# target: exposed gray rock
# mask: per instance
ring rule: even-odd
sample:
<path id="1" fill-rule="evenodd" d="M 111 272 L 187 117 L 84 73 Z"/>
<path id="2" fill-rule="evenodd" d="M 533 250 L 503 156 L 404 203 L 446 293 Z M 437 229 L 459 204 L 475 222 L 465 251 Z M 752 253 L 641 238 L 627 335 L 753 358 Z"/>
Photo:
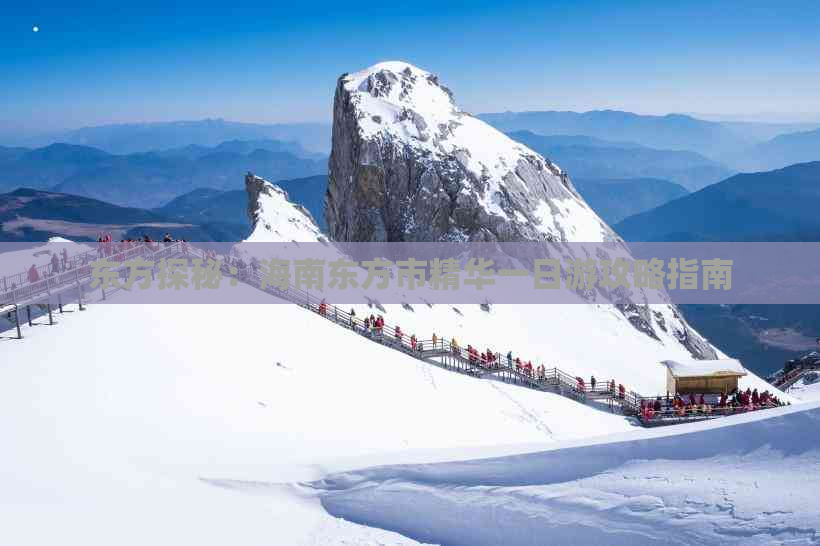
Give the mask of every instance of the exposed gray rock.
<path id="1" fill-rule="evenodd" d="M 457 108 L 450 90 L 440 84 L 437 77 L 405 63 L 382 63 L 362 72 L 340 76 L 335 93 L 332 143 L 325 214 L 331 237 L 339 241 L 443 241 L 500 242 L 531 241 L 622 243 L 619 237 L 597 216 L 578 194 L 567 174 L 548 160 Z M 672 305 L 676 324 L 668 324 L 660 312 L 653 313 L 649 305 L 628 302 L 617 306 L 634 328 L 659 341 L 655 327 L 665 332 L 672 327 L 675 337 L 697 358 L 715 358 L 715 352 L 709 344 L 688 327 Z M 590 303 L 596 302 L 596 291 L 578 291 Z M 614 301 L 622 300 L 616 291 Z"/>
<path id="2" fill-rule="evenodd" d="M 582 240 L 565 229 L 582 220 L 596 225 L 595 240 L 618 240 L 616 236 L 581 199 L 568 177 L 554 164 L 457 108 L 449 90 L 439 84 L 437 78 L 416 68 L 391 66 L 378 69 L 364 76 L 344 74 L 337 83 L 334 102 L 333 147 L 329 165 L 329 178 L 325 214 L 333 239 L 345 241 L 563 241 Z M 577 206 L 573 220 L 556 201 L 571 201 Z M 422 100 L 437 94 L 440 102 L 434 112 Z M 365 130 L 363 121 L 370 121 L 373 126 Z M 494 154 L 494 146 L 503 151 Z"/>

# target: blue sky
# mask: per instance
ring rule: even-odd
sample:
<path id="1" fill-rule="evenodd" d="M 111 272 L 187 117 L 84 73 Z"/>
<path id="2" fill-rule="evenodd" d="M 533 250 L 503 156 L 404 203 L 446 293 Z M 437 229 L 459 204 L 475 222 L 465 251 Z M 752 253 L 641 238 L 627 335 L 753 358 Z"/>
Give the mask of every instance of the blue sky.
<path id="1" fill-rule="evenodd" d="M 596 2 L 584 0 L 545 2 L 418 1 L 404 2 L 351 2 L 235 2 L 213 5 L 202 2 L 77 3 L 7 2 L 0 17 L 0 119 L 4 124 L 56 128 L 119 122 L 152 121 L 214 117 L 257 122 L 329 121 L 336 77 L 383 60 L 402 59 L 439 74 L 465 108 L 475 111 L 617 108 L 644 113 L 691 112 L 714 114 L 770 114 L 791 119 L 820 119 L 820 39 L 817 26 L 820 4 L 806 1 L 679 2 L 649 1 Z"/>

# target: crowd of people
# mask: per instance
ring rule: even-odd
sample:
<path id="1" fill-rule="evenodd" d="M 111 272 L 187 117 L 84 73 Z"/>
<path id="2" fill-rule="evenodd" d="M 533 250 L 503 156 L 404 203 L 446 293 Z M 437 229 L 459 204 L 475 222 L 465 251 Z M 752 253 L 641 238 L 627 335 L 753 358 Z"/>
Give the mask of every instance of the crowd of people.
<path id="1" fill-rule="evenodd" d="M 685 397 L 678 394 L 673 395 L 668 394 L 665 398 L 657 397 L 653 400 L 642 399 L 640 403 L 640 414 L 642 419 L 649 420 L 666 416 L 681 417 L 696 415 L 708 415 L 714 413 L 728 413 L 752 411 L 786 405 L 778 397 L 766 390 L 761 393 L 756 389 L 748 388 L 744 391 L 737 389 L 731 393 L 723 393 L 719 395 L 697 394 L 692 393 Z"/>
<path id="2" fill-rule="evenodd" d="M 392 335 L 385 336 L 385 324 L 383 315 L 372 314 L 361 321 L 357 320 L 355 310 L 351 308 L 348 314 L 350 327 L 366 336 L 402 345 L 407 338 L 410 351 L 424 351 L 423 343 L 412 333 L 408 338 L 400 325 L 393 326 Z M 504 364 L 501 353 L 494 352 L 490 347 L 481 352 L 469 343 L 465 349 L 460 346 L 456 338 L 451 338 L 449 342 L 449 350 L 451 354 L 457 357 L 466 359 L 470 365 L 477 365 L 489 370 L 502 368 Z M 514 357 L 512 351 L 508 351 L 506 358 L 506 367 L 512 369 L 523 375 L 538 381 L 545 381 L 553 376 L 547 374 L 548 368 L 543 364 L 534 367 L 531 361 L 523 362 L 520 357 Z M 613 397 L 624 399 L 626 394 L 626 387 L 622 384 L 616 384 L 614 379 L 607 383 L 607 389 L 611 392 Z M 441 338 L 434 332 L 431 339 L 432 349 L 444 350 L 445 339 Z M 590 392 L 583 378 L 578 377 L 575 388 L 578 392 L 585 393 Z M 330 307 L 324 298 L 318 305 L 317 310 L 320 315 L 327 316 Z M 593 391 L 597 384 L 594 375 L 590 381 L 590 386 Z M 338 309 L 333 306 L 334 318 L 338 323 Z"/>
<path id="3" fill-rule="evenodd" d="M 39 268 L 34 264 L 31 265 L 26 274 L 28 282 L 31 284 L 38 282 L 47 276 L 60 273 L 68 269 L 69 261 L 67 250 L 64 248 L 58 253 L 52 251 L 49 265 Z"/>
<path id="4" fill-rule="evenodd" d="M 114 241 L 111 233 L 98 234 L 98 255 L 100 258 L 114 256 L 117 254 L 141 244 L 146 245 L 153 251 L 160 249 L 158 243 L 186 242 L 185 239 L 174 239 L 171 234 L 166 232 L 161 241 L 155 240 L 146 234 L 141 238 L 123 238 L 118 242 Z"/>
<path id="5" fill-rule="evenodd" d="M 747 411 L 786 405 L 767 390 L 762 392 L 749 388 L 744 391 L 738 390 L 720 395 L 690 394 L 686 399 L 678 394 L 640 400 L 639 416 L 645 421 L 667 416 L 678 417 Z M 351 308 L 348 314 L 350 328 L 365 335 L 405 347 L 404 339 L 412 352 L 424 352 L 424 345 L 413 333 L 408 337 L 398 324 L 393 327 L 392 336 L 385 337 L 385 322 L 383 316 L 371 314 L 360 321 L 356 317 L 355 310 Z M 463 350 L 456 339 L 452 338 L 449 344 L 450 352 L 455 356 L 466 359 L 470 364 L 489 369 L 497 369 L 503 367 L 501 354 L 495 352 L 490 348 L 481 351 L 469 344 Z M 122 239 L 119 243 L 112 241 L 111 233 L 98 235 L 98 254 L 102 257 L 115 256 L 139 244 L 152 244 L 157 243 L 146 235 L 141 239 Z M 69 268 L 69 258 L 67 250 L 63 248 L 60 253 L 52 252 L 50 262 L 50 270 L 32 264 L 27 273 L 29 283 L 37 283 L 43 275 L 61 273 Z M 622 384 L 616 384 L 614 379 L 607 382 L 605 387 L 598 389 L 597 379 L 592 375 L 588 387 L 584 378 L 576 377 L 575 389 L 580 393 L 604 393 L 621 400 L 626 398 L 626 387 Z M 523 362 L 520 357 L 514 357 L 511 350 L 506 355 L 506 367 L 538 381 L 546 381 L 548 368 L 543 364 L 534 367 L 531 361 Z M 445 340 L 432 333 L 432 349 L 444 350 Z M 323 299 L 318 306 L 318 313 L 323 316 L 327 315 L 329 306 Z M 166 232 L 162 242 L 186 242 L 183 240 L 175 240 Z M 233 264 L 244 269 L 247 265 L 237 257 Z M 217 256 L 211 251 L 206 251 L 206 258 L 212 255 Z M 333 314 L 338 314 L 338 309 L 334 305 Z M 225 262 L 231 266 L 228 256 Z"/>
<path id="6" fill-rule="evenodd" d="M 748 411 L 785 405 L 769 391 L 759 392 L 756 388 L 713 397 L 703 394 L 698 395 L 692 394 L 685 399 L 679 395 L 640 400 L 640 416 L 644 421 L 666 416 L 676 416 L 681 417 L 722 412 Z M 505 366 L 540 382 L 551 378 L 544 363 L 535 367 L 530 360 L 525 362 L 519 357 L 514 357 L 512 351 L 508 351 L 505 358 L 488 347 L 483 352 L 469 344 L 463 349 L 455 337 L 449 340 L 449 351 L 452 355 L 466 359 L 469 364 L 489 369 L 497 369 Z M 414 333 L 408 337 L 398 324 L 385 336 L 384 316 L 372 314 L 361 322 L 356 319 L 355 310 L 351 309 L 348 314 L 351 328 L 365 335 L 406 347 L 403 340 L 408 339 L 409 349 L 414 352 L 423 350 L 423 346 Z M 588 383 L 583 377 L 576 377 L 574 388 L 577 392 L 586 394 L 597 393 L 623 401 L 627 395 L 626 387 L 612 379 L 601 385 L 595 377 L 591 376 Z M 443 351 L 445 347 L 445 340 L 433 332 L 432 337 L 432 348 Z M 329 305 L 323 299 L 317 308 L 320 315 L 327 316 Z M 633 403 L 631 397 L 628 405 Z M 633 392 L 632 397 L 638 397 Z"/>
<path id="7" fill-rule="evenodd" d="M 161 241 L 156 241 L 145 234 L 141 239 L 125 238 L 118 242 L 114 241 L 111 233 L 99 233 L 97 239 L 97 255 L 99 259 L 112 257 L 116 261 L 118 255 L 140 244 L 146 244 L 153 252 L 159 249 L 158 243 L 185 242 L 185 239 L 175 239 L 167 232 Z M 52 252 L 49 263 L 39 267 L 35 264 L 31 265 L 25 274 L 30 285 L 36 283 L 50 276 L 64 272 L 78 265 L 74 263 L 77 257 L 69 258 L 67 250 L 64 246 L 60 252 Z M 86 265 L 90 259 L 86 257 L 80 265 Z M 16 283 L 11 288 L 16 288 Z"/>
<path id="8" fill-rule="evenodd" d="M 590 377 L 589 387 L 583 377 L 576 377 L 576 388 L 579 392 L 586 393 L 598 393 L 610 395 L 621 400 L 625 399 L 626 395 L 626 387 L 622 384 L 616 384 L 614 378 L 607 382 L 604 387 L 600 387 L 598 382 L 594 375 Z"/>
<path id="9" fill-rule="evenodd" d="M 402 345 L 406 337 L 410 350 L 414 352 L 423 350 L 423 343 L 412 333 L 408 338 L 400 325 L 393 326 L 392 335 L 385 336 L 385 325 L 384 318 L 381 314 L 377 315 L 372 314 L 361 321 L 356 320 L 355 310 L 351 308 L 348 314 L 350 328 L 367 336 Z M 465 349 L 460 346 L 456 338 L 451 338 L 449 342 L 449 350 L 451 354 L 457 357 L 466 359 L 470 365 L 477 365 L 489 370 L 502 368 L 504 361 L 500 353 L 495 352 L 490 348 L 480 351 L 469 343 Z M 547 374 L 548 368 L 543 364 L 534 367 L 531 361 L 523 362 L 520 357 L 514 357 L 512 351 L 508 351 L 506 358 L 506 367 L 512 369 L 523 375 L 538 381 L 545 381 L 553 376 Z M 616 384 L 614 379 L 607 383 L 607 388 L 614 396 L 624 399 L 626 394 L 626 387 L 622 384 Z M 444 350 L 445 339 L 441 338 L 434 332 L 431 339 L 432 349 Z M 590 392 L 583 378 L 578 377 L 575 389 L 582 394 Z M 327 316 L 330 307 L 324 298 L 318 305 L 317 310 L 320 315 Z M 594 375 L 590 382 L 591 389 L 595 390 L 597 383 Z M 334 318 L 338 323 L 338 309 L 333 306 Z"/>

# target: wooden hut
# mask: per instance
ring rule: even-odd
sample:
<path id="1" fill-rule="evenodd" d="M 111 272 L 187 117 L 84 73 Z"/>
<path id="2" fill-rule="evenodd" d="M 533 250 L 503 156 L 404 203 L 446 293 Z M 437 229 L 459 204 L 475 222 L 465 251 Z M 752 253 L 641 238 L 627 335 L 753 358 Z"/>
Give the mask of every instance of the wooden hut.
<path id="1" fill-rule="evenodd" d="M 738 379 L 748 374 L 741 364 L 737 359 L 721 359 L 717 360 L 695 360 L 683 362 L 668 360 L 662 362 L 667 368 L 667 389 L 668 393 L 685 394 L 715 394 L 730 393 L 738 387 Z"/>

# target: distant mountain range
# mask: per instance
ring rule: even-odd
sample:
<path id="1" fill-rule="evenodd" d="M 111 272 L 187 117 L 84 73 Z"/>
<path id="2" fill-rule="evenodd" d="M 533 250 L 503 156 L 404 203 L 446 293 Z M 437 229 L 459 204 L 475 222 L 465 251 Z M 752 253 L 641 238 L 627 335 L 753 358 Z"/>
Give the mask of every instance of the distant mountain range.
<path id="1" fill-rule="evenodd" d="M 528 131 L 509 132 L 510 137 L 526 145 L 540 154 L 554 161 L 574 179 L 583 178 L 652 178 L 668 180 L 681 185 L 691 191 L 697 190 L 732 175 L 732 171 L 723 165 L 694 152 L 674 150 L 660 150 L 629 142 L 615 142 L 582 135 L 541 135 Z"/>
<path id="2" fill-rule="evenodd" d="M 27 187 L 89 197 L 124 206 L 157 207 L 183 194 L 198 188 L 225 190 L 237 186 L 246 172 L 251 171 L 272 180 L 290 179 L 327 173 L 326 159 L 317 159 L 315 154 L 295 155 L 290 144 L 269 140 L 226 142 L 211 148 L 195 145 L 155 152 L 115 155 L 91 147 L 68 144 L 53 144 L 40 149 L 0 148 L 0 191 L 9 191 L 19 187 Z"/>
<path id="3" fill-rule="evenodd" d="M 816 122 L 772 122 L 750 121 L 734 121 L 722 120 L 718 122 L 728 129 L 735 132 L 745 139 L 750 139 L 756 142 L 764 142 L 772 139 L 780 135 L 792 133 L 809 131 L 820 128 L 820 121 Z M 692 115 L 698 119 L 702 116 Z"/>
<path id="4" fill-rule="evenodd" d="M 627 141 L 658 149 L 695 151 L 718 162 L 726 154 L 736 153 L 754 144 L 755 140 L 743 136 L 717 122 L 706 121 L 679 114 L 660 116 L 641 115 L 628 112 L 609 110 L 600 110 L 581 113 L 561 111 L 510 112 L 481 114 L 479 117 L 502 131 L 509 132 L 525 130 L 542 135 L 584 135 L 611 141 Z"/>
<path id="5" fill-rule="evenodd" d="M 529 131 L 543 136 L 581 135 L 621 143 L 629 142 L 654 149 L 696 152 L 734 171 L 770 170 L 801 162 L 820 161 L 820 123 L 771 123 L 724 121 L 709 121 L 686 115 L 672 114 L 661 116 L 644 115 L 612 110 L 581 112 L 546 111 L 489 113 L 478 116 L 505 132 Z M 658 176 L 644 173 L 640 176 Z M 683 181 L 661 176 L 682 183 Z"/>
<path id="6" fill-rule="evenodd" d="M 164 157 L 183 158 L 194 160 L 213 154 L 228 154 L 249 155 L 259 150 L 274 152 L 288 153 L 302 159 L 312 159 L 321 160 L 325 159 L 326 155 L 307 151 L 294 142 L 287 142 L 270 139 L 257 139 L 255 140 L 231 140 L 222 142 L 212 147 L 195 144 L 190 144 L 184 147 L 156 150 L 151 153 Z"/>
<path id="7" fill-rule="evenodd" d="M 22 188 L 0 195 L 0 241 L 43 241 L 55 235 L 78 241 L 92 241 L 97 239 L 99 233 L 111 233 L 116 240 L 124 238 L 139 238 L 145 235 L 158 239 L 167 231 L 175 237 L 195 241 L 238 241 L 247 237 L 251 228 L 248 213 L 248 196 L 245 190 L 222 191 L 208 188 L 199 188 L 178 197 L 163 206 L 152 209 L 119 206 L 103 201 L 86 197 L 27 188 Z M 327 176 L 322 175 L 307 178 L 279 181 L 279 185 L 288 192 L 292 200 L 305 206 L 319 223 L 320 227 L 325 226 L 323 211 Z"/>
<path id="8" fill-rule="evenodd" d="M 248 197 L 245 190 L 222 191 L 204 188 L 200 188 L 176 198 L 165 205 L 153 210 L 158 214 L 180 221 L 195 223 L 222 223 L 239 224 L 250 230 L 248 214 Z M 304 206 L 312 215 L 321 229 L 327 230 L 323 212 L 325 191 L 327 186 L 327 175 L 321 175 L 305 178 L 279 181 L 275 183 L 289 193 L 290 200 Z"/>
<path id="9" fill-rule="evenodd" d="M 238 122 L 219 119 L 204 120 L 119 124 L 88 127 L 33 136 L 17 131 L 3 131 L 4 144 L 29 147 L 40 147 L 59 142 L 94 147 L 112 154 L 129 154 L 184 147 L 191 145 L 213 147 L 223 142 L 233 140 L 276 140 L 286 142 L 309 152 L 327 155 L 330 150 L 330 124 L 320 123 L 268 124 Z M 15 139 L 14 134 L 21 134 Z"/>
<path id="10" fill-rule="evenodd" d="M 816 138 L 820 123 L 771 123 L 728 121 L 708 121 L 695 116 L 676 114 L 657 116 L 610 110 L 579 112 L 551 111 L 487 113 L 478 116 L 506 132 L 528 131 L 544 136 L 579 135 L 604 140 L 622 147 L 638 145 L 656 150 L 695 152 L 733 171 L 763 170 L 782 167 L 793 163 L 820 160 Z M 276 151 L 290 152 L 299 157 L 313 159 L 330 154 L 331 124 L 319 123 L 270 124 L 237 122 L 220 119 L 104 125 L 49 133 L 32 134 L 22 128 L 0 123 L 0 146 L 37 148 L 60 142 L 96 148 L 110 154 L 125 155 L 175 149 L 213 148 L 227 141 L 277 141 L 281 144 Z M 703 185 L 653 172 L 631 173 L 630 177 L 657 177 L 675 181 L 691 189 Z M 564 142 L 565 146 L 589 146 L 590 142 Z M 715 179 L 709 172 L 702 174 L 701 180 Z M 612 173 L 596 173 L 595 177 L 612 177 Z M 574 176 L 590 177 L 579 171 Z"/>
<path id="11" fill-rule="evenodd" d="M 637 241 L 820 241 L 820 162 L 812 162 L 767 172 L 738 175 L 625 220 L 613 227 L 626 239 Z M 746 366 L 760 373 L 770 373 L 779 368 L 786 359 L 795 357 L 816 346 L 814 341 L 820 334 L 820 309 L 814 305 L 685 305 L 681 307 L 690 324 L 731 356 L 741 358 Z"/>
<path id="12" fill-rule="evenodd" d="M 815 161 L 820 161 L 820 129 L 779 135 L 768 141 L 756 145 L 744 152 L 740 158 L 736 159 L 735 163 L 747 170 L 765 170 L 781 168 L 792 164 Z"/>
<path id="13" fill-rule="evenodd" d="M 781 368 L 786 360 L 795 358 L 811 350 L 817 350 L 816 338 L 820 335 L 820 308 L 816 305 L 682 305 L 680 307 L 689 323 L 714 344 L 731 357 L 740 359 L 747 368 L 761 375 L 769 374 Z"/>
<path id="14" fill-rule="evenodd" d="M 691 194 L 667 203 L 657 208 L 630 217 L 613 227 L 626 239 L 634 241 L 735 241 L 809 240 L 820 232 L 820 162 L 811 162 L 762 173 L 740 174 Z"/>
<path id="15" fill-rule="evenodd" d="M 54 236 L 60 236 L 78 241 L 95 241 L 100 233 L 111 233 L 114 239 L 137 238 L 147 235 L 160 240 L 165 232 L 171 232 L 174 237 L 197 241 L 227 241 L 238 240 L 247 235 L 247 226 L 223 222 L 216 218 L 198 222 L 189 222 L 171 218 L 158 212 L 129 207 L 122 207 L 94 199 L 79 196 L 22 188 L 10 193 L 0 195 L 0 241 L 42 241 Z"/>
<path id="16" fill-rule="evenodd" d="M 630 216 L 652 209 L 689 193 L 684 187 L 666 180 L 647 178 L 629 179 L 595 179 L 573 178 L 573 183 L 587 202 L 608 224 L 613 225 Z"/>
<path id="17" fill-rule="evenodd" d="M 174 199 L 161 207 L 153 209 L 154 212 L 177 221 L 196 223 L 209 223 L 214 222 L 239 224 L 249 229 L 250 225 L 247 212 L 248 198 L 245 190 L 236 190 L 222 191 L 209 188 L 198 188 Z"/>

